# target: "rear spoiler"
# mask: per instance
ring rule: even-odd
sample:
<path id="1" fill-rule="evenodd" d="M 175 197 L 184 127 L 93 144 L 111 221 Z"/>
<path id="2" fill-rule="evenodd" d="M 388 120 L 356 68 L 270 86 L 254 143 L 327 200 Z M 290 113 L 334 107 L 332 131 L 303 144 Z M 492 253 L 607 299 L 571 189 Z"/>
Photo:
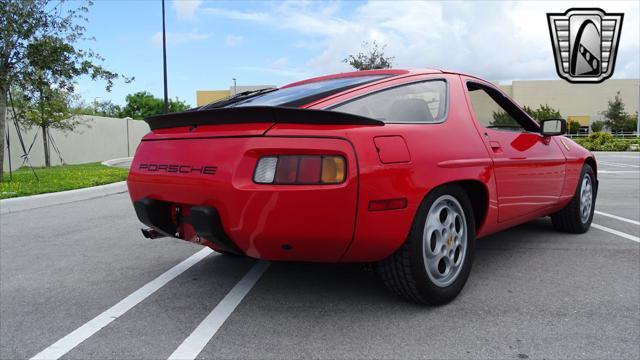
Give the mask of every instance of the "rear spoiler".
<path id="1" fill-rule="evenodd" d="M 152 130 L 188 126 L 248 123 L 284 123 L 338 125 L 369 125 L 380 126 L 385 125 L 383 121 L 357 115 L 333 111 L 284 107 L 270 106 L 249 106 L 245 107 L 236 107 L 186 111 L 148 117 L 144 119 Z"/>

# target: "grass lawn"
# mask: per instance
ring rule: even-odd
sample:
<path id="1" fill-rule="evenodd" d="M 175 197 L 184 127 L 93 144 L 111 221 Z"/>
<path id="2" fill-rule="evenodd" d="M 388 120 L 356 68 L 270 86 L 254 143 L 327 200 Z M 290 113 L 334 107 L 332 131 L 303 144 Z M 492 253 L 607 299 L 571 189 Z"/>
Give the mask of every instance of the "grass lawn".
<path id="1" fill-rule="evenodd" d="M 4 172 L 4 181 L 0 183 L 0 199 L 55 192 L 75 189 L 107 184 L 125 180 L 128 174 L 128 169 L 109 167 L 96 163 L 88 163 L 90 164 L 68 165 L 56 166 L 48 168 L 34 168 L 39 179 L 35 178 L 30 168 L 26 167 L 21 168 L 13 172 L 12 178 L 10 181 L 8 172 Z"/>

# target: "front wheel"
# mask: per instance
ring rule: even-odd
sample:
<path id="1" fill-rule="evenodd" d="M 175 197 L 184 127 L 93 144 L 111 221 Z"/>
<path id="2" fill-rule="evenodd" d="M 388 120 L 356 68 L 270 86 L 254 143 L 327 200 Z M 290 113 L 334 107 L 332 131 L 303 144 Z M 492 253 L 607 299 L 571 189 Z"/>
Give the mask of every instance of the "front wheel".
<path id="1" fill-rule="evenodd" d="M 432 191 L 423 201 L 419 208 L 406 241 L 395 253 L 378 263 L 378 272 L 387 288 L 398 295 L 411 301 L 425 304 L 438 305 L 448 303 L 458 295 L 466 282 L 470 272 L 473 258 L 475 242 L 475 226 L 471 204 L 467 195 L 461 188 L 454 186 L 443 186 Z"/>
<path id="2" fill-rule="evenodd" d="M 551 216 L 552 224 L 558 230 L 573 233 L 584 233 L 589 230 L 593 218 L 597 191 L 597 185 L 594 171 L 589 164 L 584 164 L 576 191 L 570 203 L 566 205 L 563 209 Z"/>

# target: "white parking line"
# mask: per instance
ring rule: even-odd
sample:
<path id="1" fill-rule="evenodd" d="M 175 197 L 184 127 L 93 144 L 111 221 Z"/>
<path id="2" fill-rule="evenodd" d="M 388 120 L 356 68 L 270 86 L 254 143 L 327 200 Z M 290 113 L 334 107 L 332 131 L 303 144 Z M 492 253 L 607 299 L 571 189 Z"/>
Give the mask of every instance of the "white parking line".
<path id="1" fill-rule="evenodd" d="M 608 170 L 598 170 L 598 174 L 636 174 L 640 173 L 640 171 L 628 171 L 620 170 L 622 171 Z"/>
<path id="2" fill-rule="evenodd" d="M 595 210 L 594 213 L 600 215 L 612 218 L 618 220 L 626 222 L 637 225 L 640 225 L 640 221 L 637 221 L 630 219 L 607 213 Z"/>
<path id="3" fill-rule="evenodd" d="M 640 168 L 640 166 L 636 165 L 620 163 L 609 162 L 603 161 L 599 161 L 600 164 L 602 164 L 617 167 L 627 167 L 636 168 Z"/>
<path id="4" fill-rule="evenodd" d="M 636 236 L 632 235 L 613 229 L 606 227 L 593 223 L 590 225 L 595 228 L 624 238 L 640 243 L 640 238 Z"/>
<path id="5" fill-rule="evenodd" d="M 204 248 L 167 271 L 131 294 L 110 308 L 40 352 L 30 359 L 58 359 L 67 353 L 88 338 L 112 322 L 161 288 L 166 284 L 213 252 L 210 248 Z"/>
<path id="6" fill-rule="evenodd" d="M 610 158 L 611 157 L 616 158 L 624 158 L 633 159 L 637 160 L 640 159 L 640 156 L 626 155 L 611 154 Z"/>
<path id="7" fill-rule="evenodd" d="M 252 288 L 269 266 L 271 262 L 263 261 L 258 261 L 251 269 L 231 290 L 209 314 L 169 357 L 169 359 L 178 359 L 182 360 L 191 359 L 195 359 L 239 304 Z"/>

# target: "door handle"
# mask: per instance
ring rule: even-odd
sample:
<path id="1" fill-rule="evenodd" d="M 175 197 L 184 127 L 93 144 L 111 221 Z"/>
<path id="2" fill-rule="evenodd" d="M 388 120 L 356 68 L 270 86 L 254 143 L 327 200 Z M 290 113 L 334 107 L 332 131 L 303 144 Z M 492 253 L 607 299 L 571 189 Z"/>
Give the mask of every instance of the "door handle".
<path id="1" fill-rule="evenodd" d="M 502 153 L 502 148 L 499 142 L 495 141 L 489 141 L 489 144 L 491 148 L 494 153 Z"/>

